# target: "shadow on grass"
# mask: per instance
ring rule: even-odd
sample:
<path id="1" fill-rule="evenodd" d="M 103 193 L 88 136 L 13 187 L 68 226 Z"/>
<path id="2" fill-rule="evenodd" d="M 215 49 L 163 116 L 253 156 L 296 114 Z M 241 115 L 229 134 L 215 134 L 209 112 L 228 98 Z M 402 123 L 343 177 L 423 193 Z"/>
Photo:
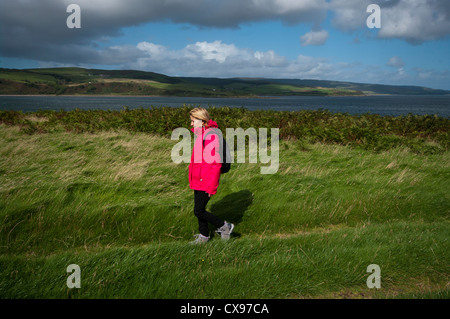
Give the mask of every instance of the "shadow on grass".
<path id="1" fill-rule="evenodd" d="M 248 190 L 241 190 L 241 191 L 232 193 L 227 195 L 217 202 L 213 203 L 210 208 L 211 213 L 222 219 L 232 223 L 236 226 L 241 222 L 245 212 L 251 204 L 253 200 L 253 194 Z M 232 236 L 235 237 L 240 237 L 240 233 L 233 231 Z"/>

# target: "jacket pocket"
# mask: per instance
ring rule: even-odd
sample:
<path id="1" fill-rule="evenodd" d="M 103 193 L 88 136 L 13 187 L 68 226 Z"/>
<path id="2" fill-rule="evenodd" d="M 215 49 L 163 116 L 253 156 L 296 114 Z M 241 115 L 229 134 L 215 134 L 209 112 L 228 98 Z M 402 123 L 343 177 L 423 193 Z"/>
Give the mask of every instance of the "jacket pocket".
<path id="1" fill-rule="evenodd" d="M 193 164 L 192 175 L 192 180 L 196 182 L 200 181 L 200 180 L 202 177 L 202 169 L 201 165 L 195 164 Z"/>

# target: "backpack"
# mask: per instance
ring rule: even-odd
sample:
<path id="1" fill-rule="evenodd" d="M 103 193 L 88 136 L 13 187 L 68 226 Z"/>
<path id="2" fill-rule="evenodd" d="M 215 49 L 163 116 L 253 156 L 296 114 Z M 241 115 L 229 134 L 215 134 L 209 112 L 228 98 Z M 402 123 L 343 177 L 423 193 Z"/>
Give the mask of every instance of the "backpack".
<path id="1" fill-rule="evenodd" d="M 225 138 L 222 134 L 222 142 L 220 146 L 221 151 L 222 150 L 221 154 L 222 164 L 221 170 L 221 174 L 224 174 L 228 172 L 231 168 L 231 155 Z"/>
<path id="2" fill-rule="evenodd" d="M 224 174 L 230 171 L 231 167 L 231 156 L 228 145 L 227 145 L 225 137 L 220 133 L 214 131 L 208 134 L 216 133 L 219 137 L 220 138 L 221 137 L 219 145 L 221 160 L 222 164 L 221 169 L 221 174 Z M 204 145 L 204 141 L 203 139 L 203 143 Z"/>

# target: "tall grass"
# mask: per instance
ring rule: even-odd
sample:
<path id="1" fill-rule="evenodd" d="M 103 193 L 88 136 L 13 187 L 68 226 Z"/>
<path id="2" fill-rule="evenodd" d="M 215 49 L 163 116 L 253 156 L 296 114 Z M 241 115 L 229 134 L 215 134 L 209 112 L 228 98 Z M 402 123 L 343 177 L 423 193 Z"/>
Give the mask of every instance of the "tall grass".
<path id="1" fill-rule="evenodd" d="M 206 246 L 194 247 L 187 244 L 198 230 L 193 211 L 193 191 L 188 188 L 187 164 L 174 164 L 169 154 L 175 142 L 166 137 L 119 127 L 91 132 L 66 130 L 62 123 L 76 125 L 57 112 L 13 115 L 8 111 L 1 116 L 9 115 L 9 125 L 0 124 L 0 294 L 4 298 L 269 298 L 372 298 L 431 297 L 448 298 L 448 236 L 450 161 L 448 152 L 439 142 L 430 142 L 439 152 L 417 152 L 406 145 L 375 151 L 356 146 L 322 143 L 304 139 L 282 139 L 280 145 L 280 165 L 277 174 L 260 175 L 261 164 L 234 163 L 230 172 L 222 176 L 218 192 L 207 205 L 209 210 L 236 225 L 234 237 L 227 243 L 216 236 Z M 382 288 L 373 290 L 366 287 L 366 266 L 374 263 L 381 266 Z M 74 262 L 82 269 L 82 289 L 68 289 L 66 267 Z M 28 120 L 37 126 L 52 121 L 52 116 L 62 116 L 46 134 L 29 134 L 23 121 Z M 428 129 L 429 137 L 445 131 L 445 125 L 439 126 L 442 119 L 434 118 L 434 129 Z M 128 111 L 103 113 L 120 120 Z M 401 139 L 414 140 L 423 132 L 411 137 L 405 132 Z M 246 118 L 224 117 L 224 122 Z M 258 127 L 258 117 L 256 112 L 254 127 Z M 168 109 L 160 109 L 155 112 L 173 112 Z M 76 111 L 67 116 L 81 116 Z"/>
<path id="2" fill-rule="evenodd" d="M 210 107 L 209 111 L 213 118 L 218 121 L 219 127 L 244 128 L 255 127 L 280 128 L 280 138 L 286 140 L 295 139 L 312 143 L 316 142 L 345 145 L 379 152 L 398 146 L 405 146 L 417 153 L 426 154 L 443 152 L 448 150 L 450 143 L 450 119 L 431 115 L 381 116 L 374 114 L 350 115 L 346 113 L 333 113 L 326 110 L 311 111 L 307 110 L 297 111 L 250 111 L 244 108 Z M 130 109 L 126 107 L 121 111 L 83 110 L 67 111 L 40 111 L 33 113 L 33 118 L 40 121 L 30 120 L 29 114 L 15 111 L 0 111 L 0 122 L 9 125 L 20 125 L 22 130 L 29 134 L 59 131 L 68 131 L 77 133 L 116 130 L 122 129 L 132 132 L 142 132 L 161 135 L 168 137 L 176 127 L 189 127 L 189 117 L 185 117 L 193 107 L 186 105 L 180 108 L 165 107 L 144 109 Z"/>

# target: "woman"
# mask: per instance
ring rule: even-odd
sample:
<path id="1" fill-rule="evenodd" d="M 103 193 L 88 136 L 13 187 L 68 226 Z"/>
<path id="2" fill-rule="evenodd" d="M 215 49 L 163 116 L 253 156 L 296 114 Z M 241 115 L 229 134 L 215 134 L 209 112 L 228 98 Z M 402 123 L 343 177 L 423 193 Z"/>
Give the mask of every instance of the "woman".
<path id="1" fill-rule="evenodd" d="M 211 120 L 210 116 L 207 110 L 203 108 L 194 108 L 190 113 L 191 124 L 195 137 L 194 146 L 189 167 L 189 182 L 190 188 L 194 190 L 194 213 L 198 220 L 200 234 L 195 235 L 196 239 L 191 243 L 196 244 L 204 243 L 210 240 L 209 234 L 208 223 L 212 224 L 217 228 L 216 232 L 221 234 L 222 239 L 229 239 L 235 225 L 223 221 L 219 218 L 206 210 L 206 206 L 209 200 L 216 193 L 219 184 L 221 167 L 221 161 L 219 149 L 219 137 L 213 130 L 218 128 L 217 123 Z"/>

